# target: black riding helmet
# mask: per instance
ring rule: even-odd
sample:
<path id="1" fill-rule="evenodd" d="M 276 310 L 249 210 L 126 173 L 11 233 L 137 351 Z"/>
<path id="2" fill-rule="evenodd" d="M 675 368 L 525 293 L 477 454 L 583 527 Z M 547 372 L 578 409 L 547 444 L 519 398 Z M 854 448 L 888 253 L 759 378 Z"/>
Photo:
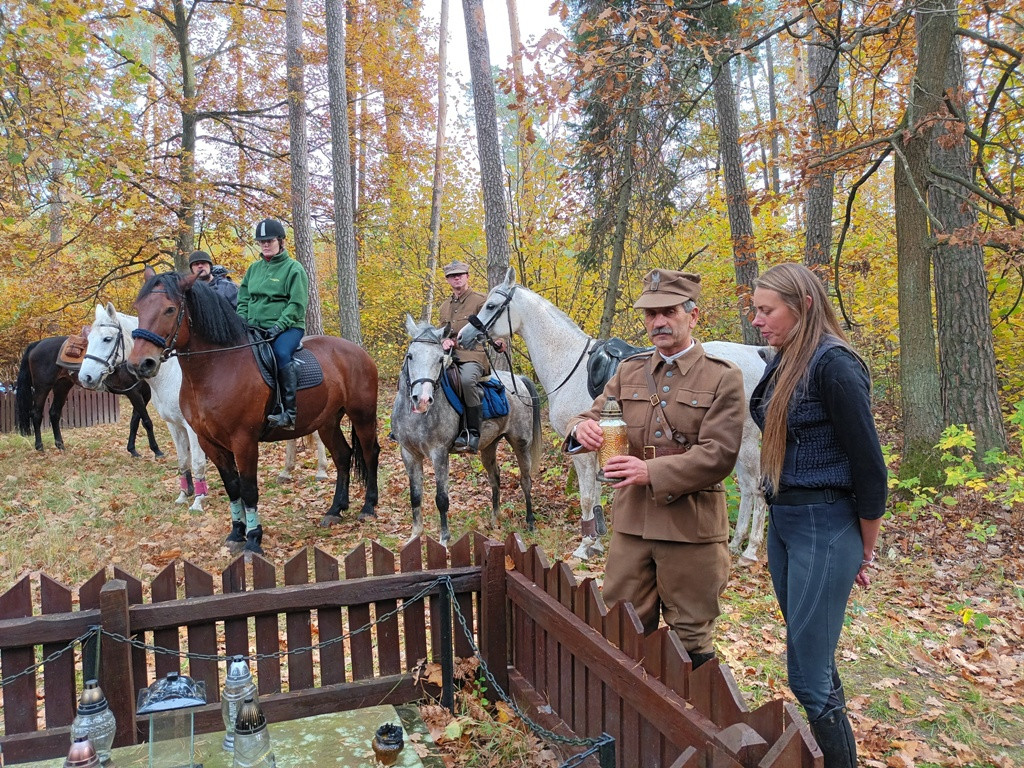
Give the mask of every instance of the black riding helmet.
<path id="1" fill-rule="evenodd" d="M 205 262 L 212 265 L 213 262 L 211 256 L 205 251 L 201 250 L 197 250 L 192 252 L 189 258 L 189 264 L 190 268 L 194 263 Z"/>
<path id="2" fill-rule="evenodd" d="M 269 218 L 261 221 L 256 225 L 255 234 L 255 240 L 261 241 L 285 238 L 285 229 L 279 221 Z"/>

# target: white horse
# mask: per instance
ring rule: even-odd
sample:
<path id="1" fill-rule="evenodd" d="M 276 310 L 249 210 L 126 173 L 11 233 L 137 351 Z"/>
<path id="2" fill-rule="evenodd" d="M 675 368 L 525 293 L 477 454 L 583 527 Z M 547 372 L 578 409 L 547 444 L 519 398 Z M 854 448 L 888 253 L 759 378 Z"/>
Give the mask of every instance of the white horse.
<path id="1" fill-rule="evenodd" d="M 558 434 L 564 437 L 568 420 L 591 407 L 593 400 L 587 388 L 587 358 L 595 341 L 564 313 L 543 297 L 516 283 L 514 269 L 510 268 L 504 283 L 492 289 L 477 316 L 482 327 L 498 336 L 522 335 L 539 381 L 543 386 L 549 401 L 549 421 Z M 750 538 L 741 560 L 755 562 L 763 542 L 766 506 L 759 487 L 760 431 L 747 413 L 735 473 L 741 496 L 736 531 L 729 547 L 735 554 L 740 552 L 744 539 Z M 582 541 L 573 555 L 583 560 L 603 550 L 599 536 L 604 533 L 600 483 L 597 479 L 599 464 L 596 452 L 573 455 L 580 491 Z M 747 401 L 762 374 L 765 364 L 758 347 L 727 342 L 707 342 L 702 345 L 707 352 L 735 363 L 742 371 Z M 479 340 L 480 332 L 468 324 L 459 335 L 460 343 L 471 344 Z"/>
<path id="2" fill-rule="evenodd" d="M 197 436 L 182 414 L 179 403 L 182 376 L 178 360 L 172 356 L 161 367 L 157 375 L 149 381 L 152 391 L 152 401 L 161 417 L 166 421 L 176 450 L 181 491 L 175 503 L 180 504 L 188 503 L 189 476 L 194 483 L 195 497 L 190 509 L 200 511 L 208 490 L 206 479 L 207 456 L 199 445 Z M 97 389 L 101 387 L 106 376 L 127 357 L 133 344 L 131 332 L 138 327 L 138 318 L 117 312 L 109 301 L 106 306 L 96 305 L 95 319 L 88 337 L 87 353 L 79 371 L 79 381 L 86 389 Z"/>

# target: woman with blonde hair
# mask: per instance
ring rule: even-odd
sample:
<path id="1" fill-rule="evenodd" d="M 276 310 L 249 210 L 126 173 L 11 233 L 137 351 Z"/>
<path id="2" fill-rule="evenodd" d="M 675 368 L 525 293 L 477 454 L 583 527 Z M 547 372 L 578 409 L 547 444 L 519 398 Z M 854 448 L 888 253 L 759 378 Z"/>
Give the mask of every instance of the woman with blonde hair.
<path id="1" fill-rule="evenodd" d="M 767 270 L 756 282 L 753 298 L 755 317 L 752 323 L 778 352 L 751 397 L 750 412 L 762 430 L 762 476 L 770 513 L 767 549 L 772 582 L 787 628 L 787 661 L 789 684 L 804 709 L 824 757 L 825 768 L 855 768 L 856 746 L 834 657 L 845 616 L 846 605 L 854 583 L 866 587 L 887 494 L 887 473 L 870 407 L 871 382 L 866 364 L 851 348 L 818 277 L 801 264 L 781 264 Z"/>

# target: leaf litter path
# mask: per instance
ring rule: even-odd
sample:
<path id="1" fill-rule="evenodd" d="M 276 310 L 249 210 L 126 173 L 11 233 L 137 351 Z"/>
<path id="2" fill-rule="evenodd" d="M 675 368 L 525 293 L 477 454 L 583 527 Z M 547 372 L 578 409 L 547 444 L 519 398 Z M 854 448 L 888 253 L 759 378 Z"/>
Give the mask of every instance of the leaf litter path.
<path id="1" fill-rule="evenodd" d="M 938 515 L 886 520 L 879 546 L 880 565 L 868 590 L 855 588 L 838 656 L 863 764 L 874 768 L 924 766 L 1023 766 L 1024 762 L 1024 555 L 1019 512 L 962 505 Z M 227 501 L 214 468 L 210 467 L 211 495 L 201 513 L 171 503 L 177 494 L 174 459 L 132 459 L 123 451 L 124 423 L 69 431 L 67 452 L 36 453 L 26 437 L 0 434 L 0 521 L 5 526 L 0 558 L 1 589 L 37 570 L 74 586 L 112 562 L 146 580 L 177 557 L 215 573 L 232 560 L 221 544 L 228 529 Z M 269 559 L 279 566 L 302 546 L 315 545 L 339 557 L 368 537 L 394 550 L 402 548 L 410 528 L 407 481 L 397 447 L 385 440 L 382 428 L 379 519 L 363 526 L 351 518 L 329 530 L 316 526 L 330 502 L 334 484 L 314 481 L 312 451 L 301 454 L 295 482 L 279 485 L 275 479 L 284 459 L 282 445 L 261 447 L 261 505 Z M 776 695 L 792 698 L 785 681 L 785 632 L 763 563 L 748 568 L 736 567 L 724 596 L 717 645 L 753 704 Z M 570 557 L 579 539 L 576 499 L 569 495 L 569 466 L 551 441 L 534 479 L 534 498 L 539 518 L 536 534 L 522 533 L 527 544 L 537 543 L 550 558 L 567 561 L 579 577 L 602 577 L 603 560 L 582 563 Z M 476 458 L 453 457 L 451 476 L 453 537 L 476 528 L 500 540 L 523 525 L 521 493 L 510 452 L 501 452 L 503 506 L 497 529 L 487 526 L 490 492 Z M 424 497 L 424 520 L 429 534 L 438 534 L 429 467 Z M 983 542 L 967 537 L 980 519 L 997 527 Z M 162 422 L 157 433 L 162 445 L 172 445 Z M 362 487 L 353 482 L 353 500 L 362 498 Z"/>

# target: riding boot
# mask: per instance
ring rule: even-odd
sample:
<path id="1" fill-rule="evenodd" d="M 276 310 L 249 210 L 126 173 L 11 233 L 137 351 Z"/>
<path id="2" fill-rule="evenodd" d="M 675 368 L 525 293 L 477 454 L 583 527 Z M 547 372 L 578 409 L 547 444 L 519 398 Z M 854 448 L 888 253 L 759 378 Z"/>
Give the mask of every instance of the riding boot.
<path id="1" fill-rule="evenodd" d="M 267 421 L 271 427 L 287 430 L 293 430 L 295 426 L 296 410 L 296 390 L 297 376 L 294 365 L 291 363 L 279 369 L 277 378 L 281 403 L 280 407 L 268 417 Z"/>
<path id="2" fill-rule="evenodd" d="M 466 429 L 459 436 L 454 445 L 454 451 L 461 453 L 477 453 L 479 448 L 480 434 L 480 426 L 482 418 L 482 405 L 472 406 L 467 405 L 465 414 L 466 418 Z"/>
<path id="3" fill-rule="evenodd" d="M 812 731 L 824 757 L 824 768 L 856 768 L 857 764 L 856 744 L 851 725 L 844 708 L 838 707 L 829 710 L 810 723 Z"/>

